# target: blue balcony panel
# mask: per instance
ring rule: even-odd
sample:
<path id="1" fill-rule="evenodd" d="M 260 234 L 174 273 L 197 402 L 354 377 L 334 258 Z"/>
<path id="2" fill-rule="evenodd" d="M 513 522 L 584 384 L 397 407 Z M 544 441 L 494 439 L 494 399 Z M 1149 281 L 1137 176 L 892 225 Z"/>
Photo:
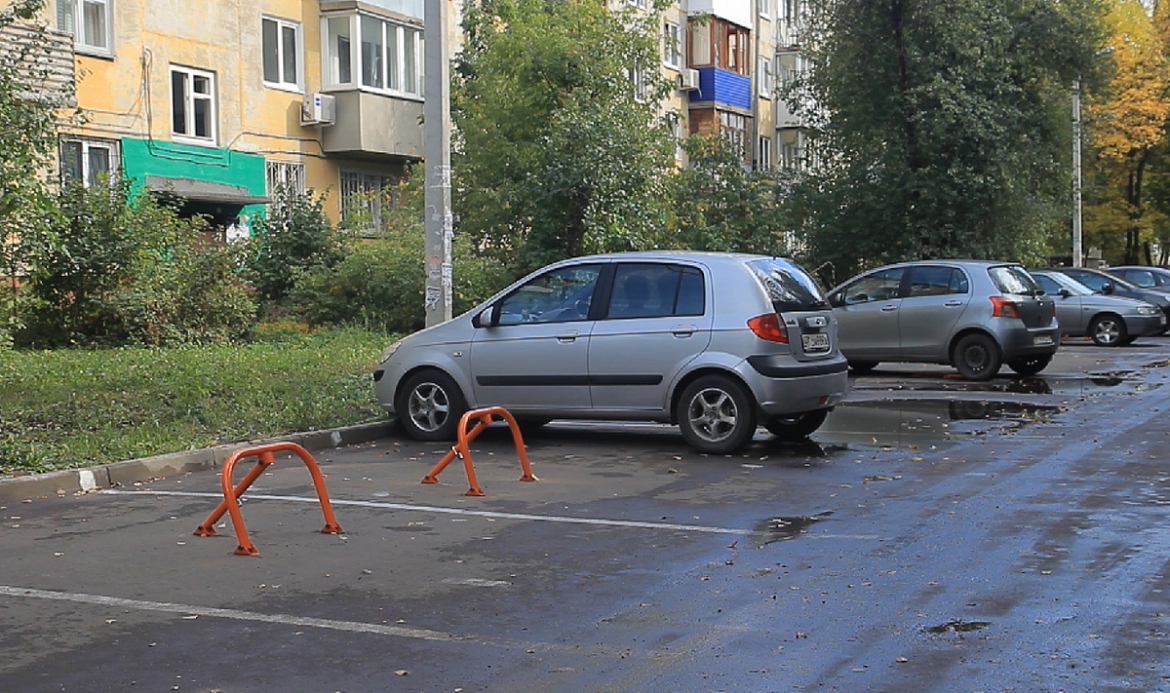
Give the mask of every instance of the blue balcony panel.
<path id="1" fill-rule="evenodd" d="M 724 104 L 746 110 L 751 110 L 751 82 L 750 77 L 713 67 L 698 68 L 699 76 L 699 90 L 690 92 L 690 102 L 712 102 Z"/>

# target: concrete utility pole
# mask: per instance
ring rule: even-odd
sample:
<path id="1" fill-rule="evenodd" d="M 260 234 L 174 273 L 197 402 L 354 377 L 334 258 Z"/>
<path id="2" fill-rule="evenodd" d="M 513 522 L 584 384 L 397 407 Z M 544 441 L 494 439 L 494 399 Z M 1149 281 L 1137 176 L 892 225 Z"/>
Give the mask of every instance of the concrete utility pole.
<path id="1" fill-rule="evenodd" d="M 1072 131 L 1073 205 L 1072 232 L 1072 267 L 1083 267 L 1082 230 L 1082 176 L 1081 149 L 1082 145 L 1080 95 L 1081 88 L 1079 79 L 1073 81 L 1072 98 Z"/>
<path id="2" fill-rule="evenodd" d="M 425 199 L 425 257 L 426 271 L 425 298 L 426 326 L 432 326 L 452 318 L 452 266 L 451 243 L 453 232 L 453 218 L 451 210 L 449 71 L 447 52 L 448 0 L 425 0 L 424 23 L 425 58 L 424 151 L 426 176 Z"/>

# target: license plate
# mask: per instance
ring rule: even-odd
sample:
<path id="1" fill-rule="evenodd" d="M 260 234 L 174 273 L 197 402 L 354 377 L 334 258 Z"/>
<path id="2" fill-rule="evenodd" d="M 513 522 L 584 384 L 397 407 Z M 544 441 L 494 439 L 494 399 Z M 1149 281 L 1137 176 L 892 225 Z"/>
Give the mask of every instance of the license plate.
<path id="1" fill-rule="evenodd" d="M 809 334 L 802 334 L 802 346 L 805 352 L 815 352 L 826 351 L 830 348 L 829 335 L 826 333 L 811 333 Z"/>
<path id="2" fill-rule="evenodd" d="M 1035 337 L 1034 338 L 1034 346 L 1051 346 L 1054 342 L 1052 335 L 1040 335 Z"/>

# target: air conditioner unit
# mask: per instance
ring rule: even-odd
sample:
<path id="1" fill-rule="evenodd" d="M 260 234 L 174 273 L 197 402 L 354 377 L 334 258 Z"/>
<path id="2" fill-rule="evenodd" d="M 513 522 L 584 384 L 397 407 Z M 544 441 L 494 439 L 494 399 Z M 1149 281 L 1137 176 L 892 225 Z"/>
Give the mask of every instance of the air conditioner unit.
<path id="1" fill-rule="evenodd" d="M 336 120 L 336 112 L 335 97 L 329 94 L 317 93 L 311 93 L 306 96 L 302 104 L 300 121 L 302 126 L 324 126 L 333 125 Z"/>
<path id="2" fill-rule="evenodd" d="M 679 89 L 682 91 L 695 91 L 699 90 L 699 73 L 697 69 L 685 68 L 679 72 Z"/>

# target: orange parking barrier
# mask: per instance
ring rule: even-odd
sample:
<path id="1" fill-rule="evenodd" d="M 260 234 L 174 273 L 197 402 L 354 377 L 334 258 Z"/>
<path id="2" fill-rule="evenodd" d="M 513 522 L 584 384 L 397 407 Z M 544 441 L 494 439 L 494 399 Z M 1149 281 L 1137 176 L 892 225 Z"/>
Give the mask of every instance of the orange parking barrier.
<path id="1" fill-rule="evenodd" d="M 490 407 L 468 411 L 461 417 L 458 428 L 457 442 L 435 467 L 423 478 L 422 483 L 433 484 L 439 483 L 437 477 L 457 455 L 463 460 L 470 487 L 464 495 L 471 496 L 485 496 L 476 479 L 468 443 L 473 440 L 493 421 L 493 417 L 498 416 L 506 421 L 512 432 L 514 442 L 522 468 L 523 473 L 519 481 L 537 481 L 531 470 L 519 427 L 513 416 L 504 407 Z M 474 418 L 478 421 L 469 432 L 468 423 Z"/>
<path id="2" fill-rule="evenodd" d="M 329 501 L 323 477 L 316 462 L 304 448 L 294 443 L 281 442 L 241 449 L 233 452 L 224 462 L 221 478 L 224 500 L 193 533 L 197 536 L 212 536 L 217 534 L 213 526 L 225 513 L 229 513 L 238 539 L 238 546 L 234 553 L 240 555 L 259 555 L 258 551 L 248 538 L 239 504 L 239 497 L 275 460 L 273 452 L 288 450 L 299 456 L 310 470 L 326 523 L 321 533 L 338 534 L 343 531 L 335 519 Z M 235 466 L 240 459 L 255 456 L 258 460 L 256 466 L 233 488 L 232 479 Z"/>

